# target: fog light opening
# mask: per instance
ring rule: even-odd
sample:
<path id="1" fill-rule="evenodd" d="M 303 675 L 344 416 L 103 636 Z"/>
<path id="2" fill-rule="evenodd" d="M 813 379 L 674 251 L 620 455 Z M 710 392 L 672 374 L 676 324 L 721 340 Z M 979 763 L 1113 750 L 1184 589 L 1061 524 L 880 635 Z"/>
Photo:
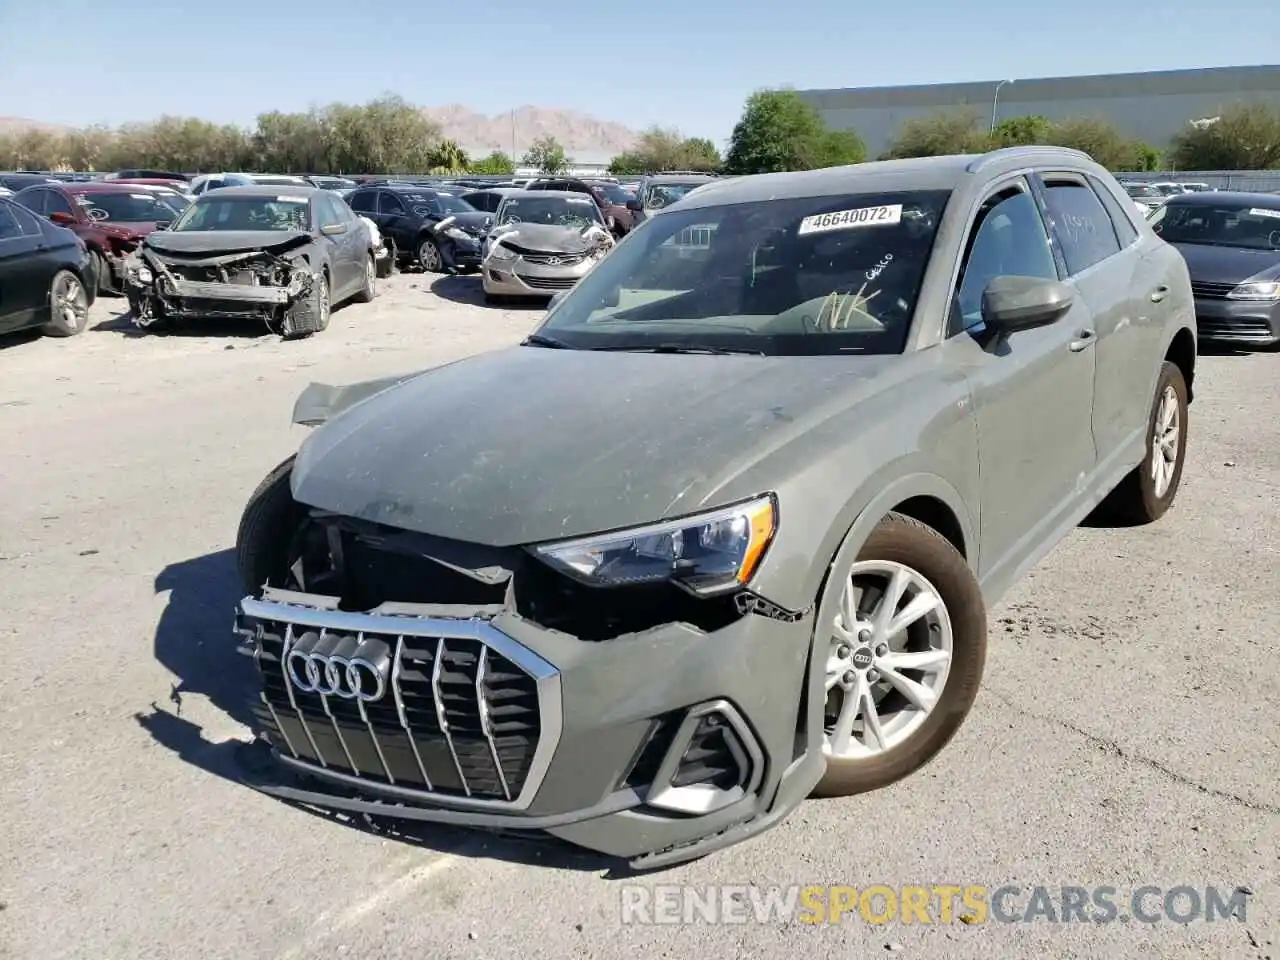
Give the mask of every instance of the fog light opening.
<path id="1" fill-rule="evenodd" d="M 764 772 L 763 756 L 757 741 L 738 711 L 728 701 L 715 701 L 690 708 L 673 739 L 646 797 L 646 803 L 650 806 L 687 814 L 702 815 L 721 809 L 753 793 L 758 787 Z"/>

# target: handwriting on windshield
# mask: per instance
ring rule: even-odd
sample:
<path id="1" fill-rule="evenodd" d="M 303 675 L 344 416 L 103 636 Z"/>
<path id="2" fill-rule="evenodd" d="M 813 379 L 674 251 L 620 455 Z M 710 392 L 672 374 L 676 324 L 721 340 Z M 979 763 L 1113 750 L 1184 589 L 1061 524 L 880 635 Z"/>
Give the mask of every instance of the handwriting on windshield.
<path id="1" fill-rule="evenodd" d="M 894 259 L 892 253 L 886 253 L 884 257 L 871 269 L 865 272 L 866 281 L 871 282 L 878 278 L 880 275 Z"/>

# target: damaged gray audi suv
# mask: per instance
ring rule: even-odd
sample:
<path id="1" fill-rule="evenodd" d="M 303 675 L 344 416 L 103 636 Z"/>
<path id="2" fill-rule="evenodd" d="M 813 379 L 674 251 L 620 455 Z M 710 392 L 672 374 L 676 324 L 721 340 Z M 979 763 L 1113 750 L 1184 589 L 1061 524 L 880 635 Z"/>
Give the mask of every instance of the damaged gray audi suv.
<path id="1" fill-rule="evenodd" d="M 1149 229 L 1112 176 L 1082 153 L 1058 148 L 1014 148 L 981 155 L 896 161 L 713 182 L 646 220 L 563 296 L 522 344 L 394 379 L 304 391 L 293 419 L 318 429 L 253 492 L 240 524 L 236 550 L 245 593 L 235 622 L 261 678 L 254 713 L 258 736 L 278 761 L 253 786 L 319 808 L 478 827 L 539 831 L 648 868 L 694 858 L 771 828 L 810 795 L 850 795 L 886 786 L 923 766 L 955 735 L 980 689 L 990 606 L 1088 513 L 1152 522 L 1171 506 L 1180 484 L 1196 353 L 1193 299 L 1183 259 Z"/>

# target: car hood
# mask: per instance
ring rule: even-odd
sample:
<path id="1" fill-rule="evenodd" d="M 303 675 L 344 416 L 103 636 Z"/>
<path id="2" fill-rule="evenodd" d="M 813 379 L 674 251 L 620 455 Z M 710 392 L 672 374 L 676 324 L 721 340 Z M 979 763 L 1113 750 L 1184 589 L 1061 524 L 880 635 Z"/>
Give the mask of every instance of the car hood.
<path id="1" fill-rule="evenodd" d="M 455 224 L 469 234 L 481 235 L 487 231 L 492 220 L 494 214 L 480 211 L 465 213 L 447 215 Z"/>
<path id="2" fill-rule="evenodd" d="M 310 241 L 310 235 L 304 231 L 282 231 L 276 230 L 254 231 L 154 231 L 146 237 L 145 244 L 147 248 L 163 254 L 219 254 L 262 250 L 273 253 L 292 248 Z"/>
<path id="3" fill-rule="evenodd" d="M 539 252 L 577 254 L 586 252 L 594 248 L 607 233 L 601 225 L 599 231 L 584 232 L 581 228 L 521 223 L 513 228 L 490 234 L 490 243 L 499 240 L 513 246 Z"/>
<path id="4" fill-rule="evenodd" d="M 1248 280 L 1271 280 L 1280 279 L 1280 251 L 1267 251 L 1193 244 L 1173 243 L 1186 261 L 1192 281 L 1211 283 L 1235 284 Z"/>
<path id="5" fill-rule="evenodd" d="M 457 540 L 501 546 L 540 542 L 642 524 L 715 505 L 720 488 L 795 437 L 902 378 L 893 374 L 902 357 L 773 357 L 650 354 L 515 347 L 462 360 L 405 379 L 372 395 L 352 387 L 337 391 L 358 399 L 312 433 L 300 448 L 291 479 L 299 502 L 340 514 Z"/>

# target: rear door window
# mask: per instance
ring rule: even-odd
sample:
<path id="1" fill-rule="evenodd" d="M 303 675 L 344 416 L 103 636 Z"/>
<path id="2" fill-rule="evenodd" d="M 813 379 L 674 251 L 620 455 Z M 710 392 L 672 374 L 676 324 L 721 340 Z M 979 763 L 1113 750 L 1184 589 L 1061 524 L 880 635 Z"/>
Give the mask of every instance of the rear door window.
<path id="1" fill-rule="evenodd" d="M 1094 177 L 1089 177 L 1089 182 L 1101 200 L 1113 222 L 1121 247 L 1127 247 L 1138 238 L 1138 232 L 1128 215 L 1114 195 L 1103 182 Z"/>
<path id="2" fill-rule="evenodd" d="M 400 198 L 389 192 L 381 192 L 379 195 L 379 208 L 381 213 L 393 215 L 404 215 L 406 211 L 405 207 Z"/>
<path id="3" fill-rule="evenodd" d="M 1113 223 L 1102 202 L 1081 174 L 1061 174 L 1045 173 L 1040 179 L 1052 228 L 1062 251 L 1069 275 L 1075 276 L 1107 258 L 1119 252 L 1121 246 Z"/>

